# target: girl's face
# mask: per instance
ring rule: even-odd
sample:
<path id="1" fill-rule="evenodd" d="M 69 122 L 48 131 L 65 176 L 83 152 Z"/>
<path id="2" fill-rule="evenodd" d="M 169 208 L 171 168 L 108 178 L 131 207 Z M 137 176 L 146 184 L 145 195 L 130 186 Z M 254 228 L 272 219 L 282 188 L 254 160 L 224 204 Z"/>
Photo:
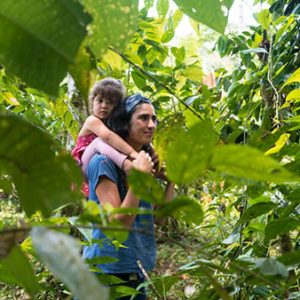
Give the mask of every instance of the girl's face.
<path id="1" fill-rule="evenodd" d="M 105 99 L 100 98 L 93 100 L 93 114 L 97 117 L 103 120 L 106 120 L 110 115 L 115 105 L 115 104 L 113 101 Z"/>

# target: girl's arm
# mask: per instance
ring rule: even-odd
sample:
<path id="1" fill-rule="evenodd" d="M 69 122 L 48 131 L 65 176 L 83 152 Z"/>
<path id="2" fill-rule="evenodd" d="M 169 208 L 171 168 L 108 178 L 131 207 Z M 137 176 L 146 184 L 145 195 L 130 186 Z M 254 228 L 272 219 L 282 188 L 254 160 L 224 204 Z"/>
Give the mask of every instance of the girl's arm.
<path id="1" fill-rule="evenodd" d="M 94 116 L 89 116 L 86 120 L 83 127 L 90 132 L 91 132 L 95 134 L 103 140 L 103 141 L 111 146 L 117 150 L 132 158 L 136 158 L 138 154 L 132 147 L 128 144 L 118 135 L 109 129 L 103 122 L 103 121 L 98 118 Z"/>
<path id="2" fill-rule="evenodd" d="M 128 159 L 128 163 L 127 161 L 127 156 L 119 152 L 114 148 L 104 142 L 99 138 L 95 138 L 89 145 L 85 150 L 81 158 L 81 168 L 84 174 L 86 174 L 88 164 L 90 160 L 96 153 L 100 153 L 105 155 L 111 159 L 117 166 L 125 171 L 125 172 L 128 171 L 128 166 L 132 164 Z"/>

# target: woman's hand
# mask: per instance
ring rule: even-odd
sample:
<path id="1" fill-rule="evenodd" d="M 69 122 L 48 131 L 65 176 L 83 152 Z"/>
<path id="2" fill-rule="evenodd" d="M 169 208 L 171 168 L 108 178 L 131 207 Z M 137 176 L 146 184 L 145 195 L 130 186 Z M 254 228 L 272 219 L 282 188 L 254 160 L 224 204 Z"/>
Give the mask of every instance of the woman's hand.
<path id="1" fill-rule="evenodd" d="M 153 168 L 153 164 L 154 165 L 151 158 L 149 154 L 144 151 L 140 151 L 137 158 L 132 162 L 132 167 L 138 170 L 139 171 L 150 174 Z"/>

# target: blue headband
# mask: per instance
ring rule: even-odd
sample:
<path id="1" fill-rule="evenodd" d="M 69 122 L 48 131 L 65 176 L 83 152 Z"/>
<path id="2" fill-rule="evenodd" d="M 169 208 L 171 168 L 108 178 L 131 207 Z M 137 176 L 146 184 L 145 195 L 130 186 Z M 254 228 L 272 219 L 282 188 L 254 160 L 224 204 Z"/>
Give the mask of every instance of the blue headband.
<path id="1" fill-rule="evenodd" d="M 144 97 L 140 94 L 133 94 L 125 99 L 124 101 L 126 112 L 129 113 L 133 111 L 135 107 L 141 103 L 146 103 L 151 104 L 150 100 L 148 98 Z"/>

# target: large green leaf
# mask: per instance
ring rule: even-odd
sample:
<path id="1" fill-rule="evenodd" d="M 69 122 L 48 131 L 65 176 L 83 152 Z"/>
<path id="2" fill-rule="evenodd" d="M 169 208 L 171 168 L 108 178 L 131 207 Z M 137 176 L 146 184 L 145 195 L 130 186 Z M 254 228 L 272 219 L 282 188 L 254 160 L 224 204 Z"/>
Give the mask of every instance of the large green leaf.
<path id="1" fill-rule="evenodd" d="M 276 238 L 278 235 L 287 233 L 292 230 L 294 230 L 298 227 L 300 226 L 300 221 L 299 219 L 291 218 L 284 218 L 276 220 L 275 220 L 267 224 L 266 228 L 265 229 L 265 242 L 269 242 L 272 239 Z"/>
<path id="2" fill-rule="evenodd" d="M 190 17 L 199 22 L 204 24 L 217 31 L 221 33 L 224 33 L 225 28 L 227 24 L 227 15 L 225 15 L 222 9 L 222 5 L 223 5 L 222 1 L 218 0 L 212 0 L 208 1 L 204 0 L 173 0 L 178 6 L 180 10 L 181 10 Z M 232 1 L 226 1 L 226 5 L 229 10 L 232 4 Z"/>
<path id="3" fill-rule="evenodd" d="M 98 281 L 95 275 L 91 273 L 87 266 L 82 260 L 80 254 L 80 247 L 76 240 L 65 234 L 58 232 L 52 231 L 42 227 L 34 227 L 31 234 L 33 245 L 38 255 L 48 266 L 51 272 L 62 280 L 70 290 L 78 299 L 93 300 L 103 299 L 104 300 L 108 299 L 108 288 L 103 286 Z"/>
<path id="4" fill-rule="evenodd" d="M 28 260 L 24 254 L 19 247 L 15 246 L 6 258 L 0 262 L 1 266 L 0 270 L 1 270 L 0 280 L 3 280 L 4 282 L 16 284 L 22 286 L 30 296 L 34 299 L 37 292 L 39 291 L 40 287 L 36 279 L 36 277 L 30 264 Z"/>
<path id="5" fill-rule="evenodd" d="M 129 184 L 136 196 L 141 198 L 146 201 L 150 201 L 153 203 L 159 203 L 163 202 L 164 198 L 164 192 L 162 188 L 151 175 L 139 172 L 139 171 L 133 169 L 130 173 L 129 178 L 128 177 Z"/>
<path id="6" fill-rule="evenodd" d="M 257 203 L 248 208 L 242 216 L 241 220 L 242 222 L 246 222 L 251 220 L 270 211 L 271 210 L 276 207 L 276 204 L 272 202 L 259 202 L 261 203 Z"/>
<path id="7" fill-rule="evenodd" d="M 53 149 L 53 142 L 48 134 L 37 127 L 22 119 L 14 115 L 0 115 L 0 140 L 2 141 L 0 145 L 0 168 L 3 173 L 10 174 L 15 185 L 23 208 L 28 215 L 32 215 L 38 210 L 42 212 L 45 216 L 49 215 L 53 209 L 76 200 L 76 195 L 71 190 L 72 182 L 80 186 L 81 174 L 73 159 L 65 152 L 60 155 L 56 155 Z"/>
<path id="8" fill-rule="evenodd" d="M 277 258 L 277 260 L 284 264 L 285 265 L 290 266 L 295 265 L 299 265 L 300 261 L 300 250 L 295 250 L 297 251 L 288 252 Z"/>
<path id="9" fill-rule="evenodd" d="M 288 79 L 284 84 L 283 87 L 289 84 L 297 82 L 300 82 L 300 68 L 298 68 Z"/>
<path id="10" fill-rule="evenodd" d="M 279 275 L 283 277 L 287 277 L 288 275 L 288 271 L 284 265 L 275 259 L 271 257 L 272 258 L 258 258 L 253 261 L 262 274 L 274 276 Z"/>
<path id="11" fill-rule="evenodd" d="M 276 161 L 260 152 L 259 150 L 247 146 L 237 145 L 225 145 L 214 148 L 215 149 L 211 163 L 217 170 L 223 173 L 237 177 L 260 181 L 268 181 L 276 183 L 293 182 L 298 181 L 297 177 L 289 172 Z"/>
<path id="12" fill-rule="evenodd" d="M 73 62 L 78 49 L 86 33 L 85 28 L 89 21 L 89 16 L 84 13 L 82 8 L 77 1 L 73 0 L 41 0 L 37 1 L 33 0 L 0 0 L 0 63 L 4 65 L 28 84 L 51 94 L 57 94 L 59 84 L 66 74 L 69 65 Z"/>
<path id="13" fill-rule="evenodd" d="M 179 196 L 171 201 L 160 205 L 156 213 L 156 215 L 160 218 L 171 216 L 190 224 L 199 224 L 202 222 L 204 215 L 200 202 L 189 198 L 185 196 Z"/>
<path id="14" fill-rule="evenodd" d="M 195 125 L 187 132 L 180 132 L 175 138 L 173 143 L 171 143 L 167 149 L 166 156 L 167 170 L 167 174 L 170 179 L 176 183 L 188 183 L 201 176 L 208 163 L 208 161 L 211 156 L 213 149 L 215 140 L 214 136 L 214 132 L 210 121 L 206 120 Z"/>
<path id="15" fill-rule="evenodd" d="M 89 42 L 93 51 L 96 56 L 100 56 L 106 51 L 108 46 L 111 46 L 120 51 L 124 50 L 131 36 L 134 32 L 137 25 L 138 9 L 138 0 L 109 0 L 105 1 L 85 0 L 81 0 L 87 10 L 93 18 L 93 21 L 89 28 L 89 34 L 92 38 L 87 42 Z"/>

